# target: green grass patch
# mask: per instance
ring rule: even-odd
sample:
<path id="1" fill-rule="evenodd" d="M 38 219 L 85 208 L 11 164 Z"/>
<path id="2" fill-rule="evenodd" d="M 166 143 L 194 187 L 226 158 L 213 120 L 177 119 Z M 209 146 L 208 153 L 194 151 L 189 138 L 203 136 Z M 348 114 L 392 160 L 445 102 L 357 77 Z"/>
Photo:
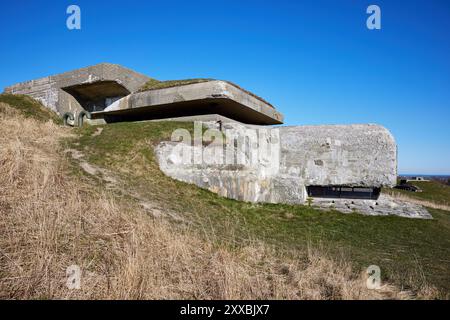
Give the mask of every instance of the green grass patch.
<path id="1" fill-rule="evenodd" d="M 388 189 L 388 191 L 394 193 L 403 195 L 420 200 L 430 201 L 439 204 L 446 205 L 450 205 L 450 186 L 444 184 L 437 181 L 430 180 L 432 181 L 415 181 L 410 183 L 420 188 L 423 192 L 412 192 L 404 190 L 394 189 Z"/>

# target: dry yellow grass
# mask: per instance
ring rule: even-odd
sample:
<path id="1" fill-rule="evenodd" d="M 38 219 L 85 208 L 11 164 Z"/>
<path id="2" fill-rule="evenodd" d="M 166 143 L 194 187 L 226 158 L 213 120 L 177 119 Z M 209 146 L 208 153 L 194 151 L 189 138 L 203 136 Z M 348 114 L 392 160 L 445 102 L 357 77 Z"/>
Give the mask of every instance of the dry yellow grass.
<path id="1" fill-rule="evenodd" d="M 162 218 L 152 218 L 131 201 L 116 198 L 108 190 L 100 190 L 87 182 L 67 173 L 68 160 L 64 157 L 58 140 L 69 135 L 70 131 L 51 122 L 44 123 L 22 116 L 6 105 L 0 105 L 0 297 L 6 299 L 170 299 L 174 298 L 223 299 L 355 299 L 408 298 L 406 294 L 389 285 L 378 291 L 368 290 L 362 277 L 356 276 L 347 262 L 333 260 L 311 249 L 309 254 L 296 260 L 281 257 L 263 243 L 257 243 L 237 249 L 221 247 L 204 241 L 188 230 L 182 232 Z M 66 286 L 66 268 L 73 264 L 79 265 L 82 271 L 81 290 L 69 290 Z"/>
<path id="2" fill-rule="evenodd" d="M 441 210 L 448 211 L 450 212 L 450 207 L 448 204 L 444 203 L 439 203 L 435 201 L 414 198 L 412 197 L 392 190 L 387 189 L 383 192 L 391 196 L 396 199 L 409 202 L 430 208 Z"/>

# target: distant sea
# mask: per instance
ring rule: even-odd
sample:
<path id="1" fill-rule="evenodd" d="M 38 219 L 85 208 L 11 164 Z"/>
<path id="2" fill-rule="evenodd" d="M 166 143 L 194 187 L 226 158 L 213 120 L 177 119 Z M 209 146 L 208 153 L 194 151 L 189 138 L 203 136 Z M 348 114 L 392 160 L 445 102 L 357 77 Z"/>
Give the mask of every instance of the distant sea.
<path id="1" fill-rule="evenodd" d="M 399 176 L 404 177 L 419 177 L 441 179 L 446 179 L 450 178 L 450 175 L 439 175 L 421 174 L 408 174 L 400 173 Z"/>

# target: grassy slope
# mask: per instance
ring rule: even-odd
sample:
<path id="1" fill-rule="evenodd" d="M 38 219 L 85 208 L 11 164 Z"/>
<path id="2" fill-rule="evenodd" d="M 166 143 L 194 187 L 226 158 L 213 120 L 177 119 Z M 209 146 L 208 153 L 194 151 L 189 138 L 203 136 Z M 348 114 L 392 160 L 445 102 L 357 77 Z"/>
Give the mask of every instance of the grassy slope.
<path id="1" fill-rule="evenodd" d="M 379 291 L 367 290 L 364 279 L 355 277 L 349 260 L 331 258 L 319 248 L 309 247 L 307 254 L 292 258 L 264 243 L 253 241 L 248 233 L 235 238 L 232 233 L 226 234 L 225 239 L 242 239 L 234 247 L 221 241 L 224 232 L 214 235 L 211 226 L 201 222 L 197 229 L 190 226 L 190 221 L 200 222 L 205 208 L 200 208 L 200 214 L 176 223 L 166 217 L 158 218 L 154 209 L 146 210 L 138 205 L 136 195 L 120 197 L 127 193 L 120 184 L 113 184 L 114 192 L 100 179 L 81 171 L 79 162 L 74 160 L 71 166 L 63 151 L 61 141 L 72 138 L 73 129 L 61 127 L 32 113 L 27 119 L 19 109 L 0 103 L 0 187 L 0 249 L 0 298 L 7 299 L 253 299 L 354 299 L 409 298 L 409 293 L 400 292 L 395 286 L 385 286 Z M 137 178 L 130 190 L 142 188 L 144 193 L 149 192 L 147 183 L 169 182 L 167 178 L 160 181 L 153 179 L 141 181 L 139 173 L 151 168 L 146 153 L 137 152 L 130 161 Z M 69 290 L 66 286 L 66 267 L 75 263 L 83 269 L 81 290 Z M 115 144 L 107 144 L 113 153 L 100 155 L 107 158 L 118 154 L 121 159 L 128 143 L 118 140 L 119 149 L 115 150 Z M 163 193 L 179 191 L 172 185 L 163 183 L 157 192 L 148 194 L 145 198 L 158 198 Z M 425 298 L 436 297 L 435 290 L 426 285 L 417 296 Z M 171 128 L 152 127 L 150 131 L 157 136 Z M 144 151 L 149 147 L 138 143 L 137 149 Z M 228 230 L 244 230 L 235 225 Z M 157 202 L 152 200 L 146 203 L 154 206 Z M 130 183 L 135 175 L 127 175 Z M 204 193 L 195 193 L 191 195 L 201 197 Z M 208 206 L 214 204 L 198 201 Z M 178 209 L 178 213 L 188 213 Z M 162 208 L 161 212 L 170 213 Z"/>
<path id="2" fill-rule="evenodd" d="M 380 265 L 384 277 L 406 288 L 417 288 L 425 281 L 437 286 L 447 297 L 450 291 L 450 280 L 447 273 L 450 268 L 450 218 L 447 212 L 436 210 L 431 210 L 435 219 L 430 221 L 416 220 L 394 217 L 367 217 L 354 214 L 346 215 L 335 212 L 322 212 L 303 206 L 256 204 L 244 203 L 223 198 L 194 186 L 172 180 L 161 173 L 154 159 L 151 147 L 159 141 L 169 139 L 172 131 L 181 126 L 192 130 L 192 124 L 139 122 L 141 123 L 120 123 L 107 125 L 99 136 L 92 136 L 98 127 L 86 127 L 77 130 L 79 137 L 66 142 L 72 147 L 82 150 L 90 162 L 112 169 L 126 181 L 127 186 L 168 209 L 180 214 L 195 227 L 202 236 L 211 241 L 224 242 L 231 247 L 239 247 L 253 240 L 258 239 L 284 250 L 295 257 L 301 255 L 310 243 L 318 245 L 336 255 L 343 255 L 350 258 L 356 267 L 364 268 L 371 264 Z M 22 96 L 0 95 L 0 102 L 8 102 L 28 117 L 44 120 L 54 116 L 33 100 Z"/>
<path id="3" fill-rule="evenodd" d="M 417 220 L 394 217 L 370 217 L 353 214 L 347 215 L 335 212 L 321 212 L 305 206 L 298 206 L 243 203 L 223 198 L 194 186 L 172 180 L 160 172 L 153 156 L 152 148 L 158 141 L 170 138 L 171 131 L 181 126 L 192 130 L 192 124 L 139 122 L 141 123 L 120 123 L 107 125 L 99 136 L 91 136 L 97 128 L 87 127 L 78 130 L 80 137 L 70 143 L 72 148 L 78 148 L 84 152 L 88 161 L 112 170 L 121 176 L 127 183 L 127 187 L 160 204 L 166 209 L 177 212 L 193 224 L 203 236 L 212 241 L 225 241 L 231 246 L 240 246 L 250 239 L 259 239 L 295 256 L 306 250 L 308 243 L 319 245 L 335 255 L 345 254 L 362 270 L 372 264 L 380 265 L 383 277 L 406 288 L 416 288 L 426 281 L 440 288 L 446 295 L 450 290 L 450 278 L 448 274 L 450 267 L 450 215 L 445 211 L 431 210 L 435 220 Z"/>
<path id="4" fill-rule="evenodd" d="M 450 186 L 445 185 L 436 181 L 428 181 L 424 182 L 411 182 L 411 184 L 419 187 L 423 192 L 411 192 L 403 190 L 395 189 L 391 189 L 388 191 L 399 194 L 420 200 L 430 201 L 439 204 L 450 205 Z"/>
<path id="5" fill-rule="evenodd" d="M 13 107 L 18 110 L 26 117 L 31 117 L 37 120 L 46 121 L 50 119 L 56 123 L 62 123 L 61 119 L 56 114 L 45 107 L 39 102 L 25 95 L 0 94 L 0 103 L 5 103 Z"/>

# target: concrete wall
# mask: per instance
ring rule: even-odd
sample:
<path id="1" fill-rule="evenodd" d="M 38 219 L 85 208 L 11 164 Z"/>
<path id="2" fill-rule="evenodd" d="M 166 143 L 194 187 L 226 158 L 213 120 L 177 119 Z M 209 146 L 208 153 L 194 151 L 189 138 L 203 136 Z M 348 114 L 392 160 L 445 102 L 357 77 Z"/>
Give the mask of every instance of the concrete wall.
<path id="1" fill-rule="evenodd" d="M 235 123 L 225 123 L 223 127 L 227 140 L 226 150 L 231 143 L 235 159 L 242 158 L 244 162 L 235 161 L 232 165 L 229 161 L 221 160 L 226 158 L 226 152 L 221 151 L 225 146 L 210 146 L 183 144 L 172 142 L 163 142 L 157 147 L 156 154 L 161 170 L 168 175 L 176 179 L 194 184 L 233 199 L 255 202 L 303 204 L 307 198 L 306 186 L 313 185 L 324 186 L 333 185 L 378 187 L 395 185 L 397 170 L 397 155 L 396 144 L 391 134 L 383 127 L 374 125 L 322 126 L 270 127 L 248 126 Z M 249 135 L 248 128 L 257 130 L 259 150 L 264 141 L 270 144 L 270 152 L 257 152 L 256 159 L 252 149 L 240 144 L 236 145 L 234 137 L 244 137 Z M 203 154 L 203 162 L 194 163 L 182 157 L 187 154 Z M 217 124 L 209 124 L 210 128 Z"/>
<path id="2" fill-rule="evenodd" d="M 39 101 L 44 105 L 57 113 L 57 108 L 59 97 L 59 89 L 56 84 L 56 80 L 51 77 L 46 77 L 40 79 L 19 83 L 9 87 L 5 88 L 4 92 L 12 94 L 25 94 L 30 96 Z"/>
<path id="3" fill-rule="evenodd" d="M 281 174 L 301 176 L 305 185 L 316 185 L 320 186 L 331 185 L 362 186 L 378 187 L 395 185 L 397 176 L 397 150 L 395 140 L 388 130 L 381 126 L 369 124 L 352 125 L 304 126 L 285 127 L 280 128 L 281 144 Z"/>
<path id="4" fill-rule="evenodd" d="M 223 131 L 207 130 L 205 134 L 211 138 L 218 137 L 223 134 L 227 137 L 225 145 L 216 144 L 214 139 L 207 139 L 178 142 L 161 142 L 156 149 L 156 156 L 161 170 L 167 175 L 175 179 L 196 185 L 228 198 L 251 202 L 298 204 L 304 204 L 311 201 L 311 206 L 325 210 L 336 210 L 345 213 L 355 212 L 367 215 L 394 215 L 411 218 L 431 219 L 429 212 L 421 206 L 395 199 L 383 194 L 376 199 L 351 199 L 319 198 L 307 199 L 306 186 L 328 186 L 333 185 L 371 187 L 392 186 L 396 184 L 397 170 L 397 150 L 395 141 L 389 131 L 379 125 L 347 125 L 274 127 L 246 126 L 233 122 L 222 123 Z M 234 143 L 238 141 L 253 141 L 246 138 L 250 135 L 248 128 L 259 130 L 256 150 L 268 144 L 270 148 L 265 147 L 266 152 L 258 152 L 256 156 L 250 150 L 255 150 L 244 143 Z M 211 129 L 218 127 L 214 121 L 204 124 Z M 232 164 L 224 159 L 231 159 L 234 152 L 234 160 L 243 159 Z M 227 154 L 230 146 L 233 152 Z M 195 162 L 195 158 L 202 160 Z"/>

